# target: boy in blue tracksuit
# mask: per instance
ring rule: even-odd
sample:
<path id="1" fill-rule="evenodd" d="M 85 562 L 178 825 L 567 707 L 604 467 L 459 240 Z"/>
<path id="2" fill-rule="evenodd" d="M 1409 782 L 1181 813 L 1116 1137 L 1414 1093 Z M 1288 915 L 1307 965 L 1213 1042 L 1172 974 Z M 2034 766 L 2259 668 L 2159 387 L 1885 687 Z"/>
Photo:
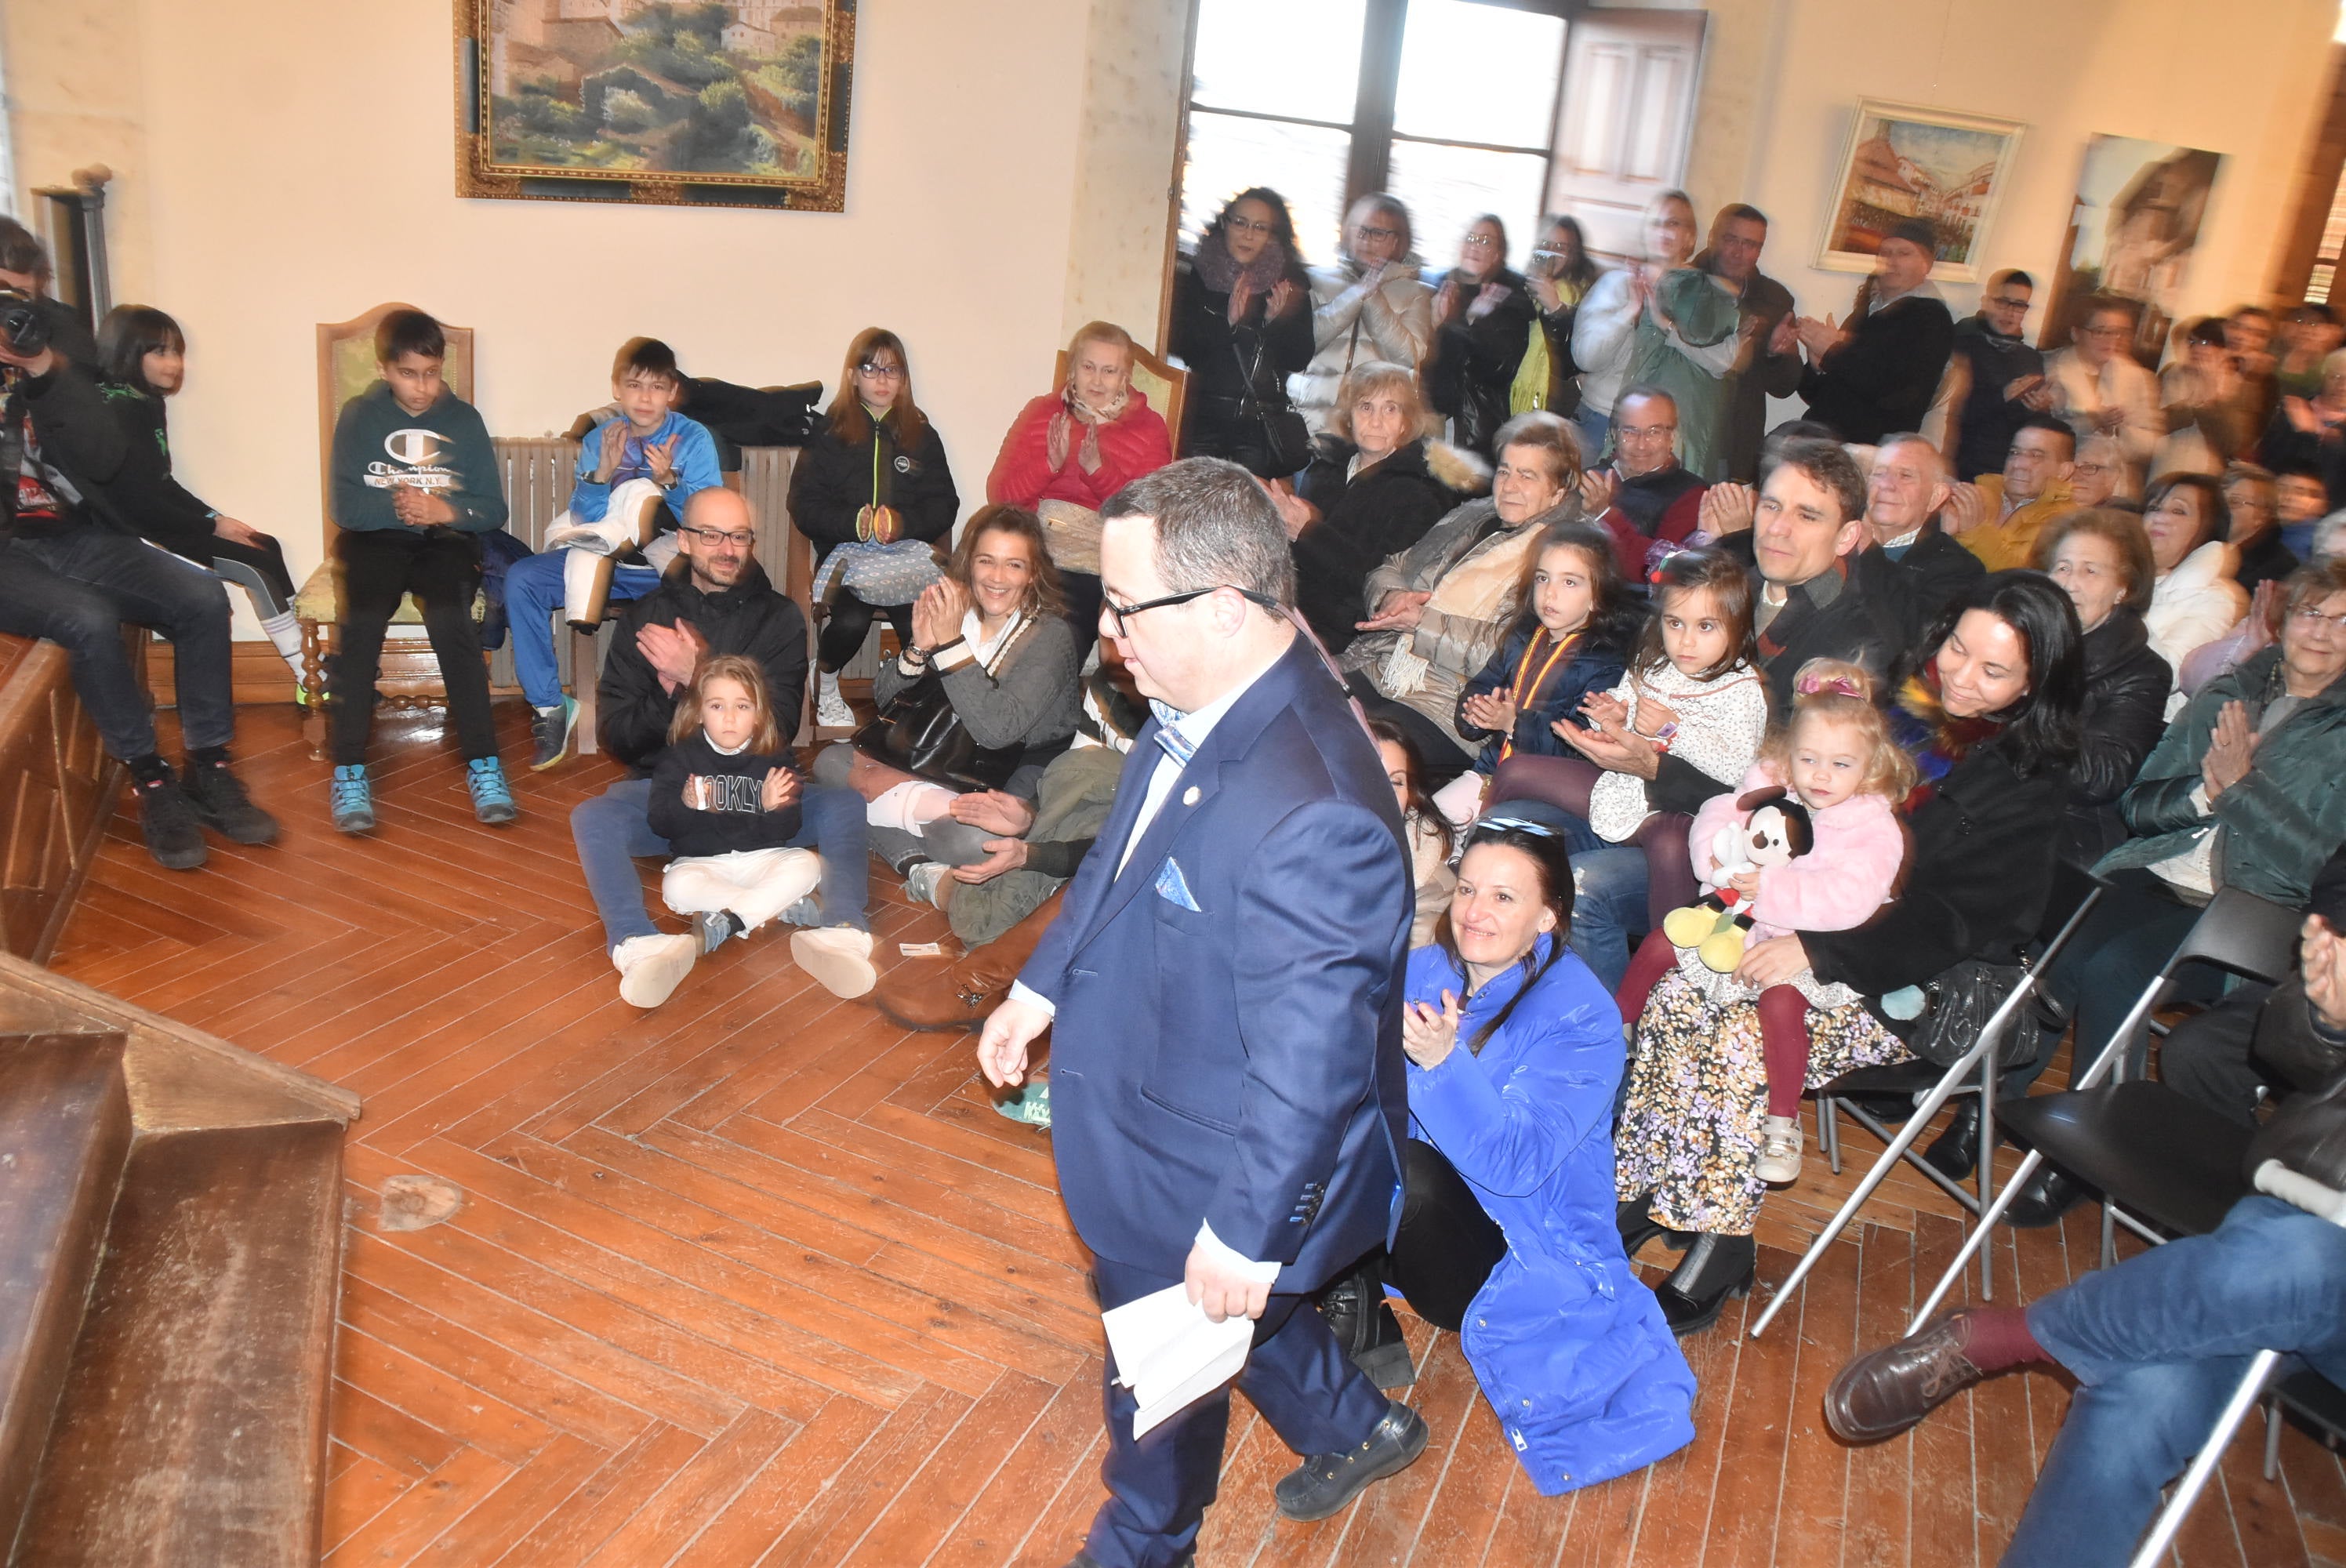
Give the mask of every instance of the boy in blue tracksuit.
<path id="1" fill-rule="evenodd" d="M 614 412 L 597 423 L 582 444 L 569 508 L 548 526 L 544 553 L 515 563 L 507 572 L 505 595 L 517 678 L 535 712 L 533 769 L 546 769 L 568 756 L 577 705 L 562 692 L 554 650 L 553 612 L 567 606 L 572 624 L 587 625 L 597 570 L 604 556 L 617 555 L 607 596 L 609 604 L 634 600 L 649 592 L 677 552 L 675 532 L 690 495 L 722 483 L 715 443 L 706 427 L 675 411 L 686 386 L 671 350 L 659 341 L 639 337 L 622 346 L 613 366 Z"/>

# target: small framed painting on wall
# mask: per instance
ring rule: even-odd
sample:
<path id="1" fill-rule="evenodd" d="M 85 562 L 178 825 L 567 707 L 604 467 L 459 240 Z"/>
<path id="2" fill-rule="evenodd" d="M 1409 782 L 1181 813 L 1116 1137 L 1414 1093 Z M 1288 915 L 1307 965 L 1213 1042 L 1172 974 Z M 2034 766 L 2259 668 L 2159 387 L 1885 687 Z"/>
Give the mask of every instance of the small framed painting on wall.
<path id="1" fill-rule="evenodd" d="M 1971 281 L 1980 277 L 1977 261 L 2025 127 L 2017 122 L 1868 100 L 1858 103 L 1816 266 L 1842 271 L 1872 271 L 1880 241 L 1898 224 L 1918 219 L 1929 220 L 1937 235 L 1937 259 L 1931 276 L 1941 280 Z"/>
<path id="2" fill-rule="evenodd" d="M 457 194 L 472 198 L 599 200 L 843 210 L 856 0 L 454 0 L 457 87 Z"/>

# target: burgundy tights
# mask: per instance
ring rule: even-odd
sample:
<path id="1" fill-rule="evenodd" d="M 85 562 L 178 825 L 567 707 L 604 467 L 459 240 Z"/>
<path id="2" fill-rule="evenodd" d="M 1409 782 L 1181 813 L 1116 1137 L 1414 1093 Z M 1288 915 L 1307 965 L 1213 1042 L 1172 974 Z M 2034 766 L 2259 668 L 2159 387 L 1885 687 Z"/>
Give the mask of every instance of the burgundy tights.
<path id="1" fill-rule="evenodd" d="M 1808 1070 L 1810 1039 L 1806 1026 L 1807 999 L 1791 985 L 1776 985 L 1761 991 L 1756 1002 L 1767 1080 L 1767 1109 L 1770 1115 L 1790 1118 L 1797 1115 Z M 1616 1000 L 1624 1019 L 1635 1020 L 1642 1014 L 1654 985 L 1675 966 L 1677 950 L 1658 925 L 1647 934 L 1633 957 Z"/>

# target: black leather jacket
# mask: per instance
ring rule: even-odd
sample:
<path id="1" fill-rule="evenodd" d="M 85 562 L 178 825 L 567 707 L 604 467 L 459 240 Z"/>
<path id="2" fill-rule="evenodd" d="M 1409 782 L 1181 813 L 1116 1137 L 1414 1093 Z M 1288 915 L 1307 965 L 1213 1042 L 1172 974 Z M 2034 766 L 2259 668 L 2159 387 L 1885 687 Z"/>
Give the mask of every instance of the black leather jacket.
<path id="1" fill-rule="evenodd" d="M 2166 730 L 2165 708 L 2173 686 L 2173 673 L 2164 658 L 2148 646 L 2147 632 L 2138 613 L 2121 606 L 2084 638 L 2086 677 L 2080 754 L 2071 775 L 2065 852 L 2079 864 L 2090 865 L 2129 835 L 2117 803 Z"/>

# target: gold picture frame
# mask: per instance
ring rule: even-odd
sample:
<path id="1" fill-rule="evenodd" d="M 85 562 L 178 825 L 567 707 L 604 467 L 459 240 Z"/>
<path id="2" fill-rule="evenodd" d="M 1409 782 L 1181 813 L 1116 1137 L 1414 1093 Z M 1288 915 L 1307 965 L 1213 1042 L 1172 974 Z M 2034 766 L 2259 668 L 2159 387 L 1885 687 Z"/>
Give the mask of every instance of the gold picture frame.
<path id="1" fill-rule="evenodd" d="M 836 212 L 844 209 L 856 0 L 454 0 L 457 93 L 457 195 L 476 199 L 614 201 Z"/>
<path id="2" fill-rule="evenodd" d="M 1814 265 L 1828 271 L 1871 272 L 1880 238 L 1897 221 L 1916 217 L 1931 219 L 1939 235 L 1939 248 L 1930 277 L 1942 281 L 1975 281 L 1983 275 L 1979 259 L 2007 185 L 2025 126 L 2017 121 L 1870 99 L 1859 99 L 1837 173 L 1833 199 Z"/>

